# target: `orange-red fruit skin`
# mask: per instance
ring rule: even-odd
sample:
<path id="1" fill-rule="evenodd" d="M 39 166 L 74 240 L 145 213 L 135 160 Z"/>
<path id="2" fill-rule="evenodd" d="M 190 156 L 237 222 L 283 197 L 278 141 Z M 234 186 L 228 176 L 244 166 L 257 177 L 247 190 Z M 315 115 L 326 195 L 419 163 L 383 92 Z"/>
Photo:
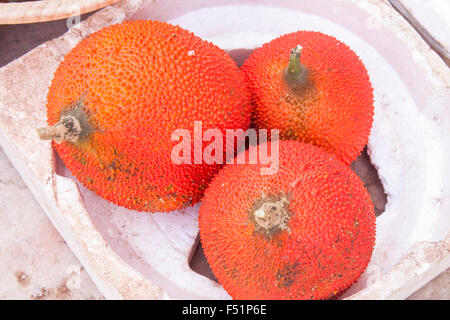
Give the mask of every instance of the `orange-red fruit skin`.
<path id="1" fill-rule="evenodd" d="M 202 121 L 203 129 L 248 128 L 250 120 L 250 98 L 245 86 L 243 74 L 226 52 L 179 27 L 156 21 L 131 21 L 105 28 L 83 40 L 66 55 L 56 71 L 47 96 L 48 124 L 53 125 L 59 121 L 62 112 L 84 97 L 83 109 L 87 114 L 94 130 L 87 141 L 76 143 L 64 142 L 54 146 L 64 163 L 80 182 L 102 197 L 120 206 L 140 211 L 169 211 L 182 208 L 199 201 L 207 184 L 221 166 L 201 164 L 173 164 L 171 160 L 171 150 L 179 141 L 171 141 L 171 135 L 177 129 L 189 129 L 193 138 L 194 121 Z"/>
<path id="2" fill-rule="evenodd" d="M 372 202 L 360 179 L 343 163 L 317 147 L 295 141 L 280 141 L 280 165 L 277 175 L 261 175 L 260 170 L 265 164 L 226 165 L 213 180 L 205 193 L 199 212 L 200 236 L 206 258 L 219 282 L 234 299 L 328 299 L 339 295 L 353 284 L 365 269 L 371 257 L 375 239 L 375 216 Z M 255 224 L 249 216 L 253 204 L 263 197 L 267 198 L 286 194 L 290 203 L 289 231 L 283 230 L 269 238 L 255 229 Z"/>
<path id="3" fill-rule="evenodd" d="M 285 139 L 293 139 L 314 144 L 334 154 L 348 164 L 355 160 L 367 143 L 372 124 L 373 112 L 373 91 L 367 71 L 359 58 L 348 46 L 332 37 L 319 32 L 305 31 L 297 31 L 277 38 L 255 50 L 245 62 L 242 68 L 245 74 L 255 107 L 255 124 L 260 128 L 268 129 L 273 128 L 280 129 L 280 138 Z M 309 70 L 308 79 L 311 86 L 295 94 L 283 80 L 283 71 L 288 65 L 290 51 L 300 44 L 303 48 L 299 62 Z"/>

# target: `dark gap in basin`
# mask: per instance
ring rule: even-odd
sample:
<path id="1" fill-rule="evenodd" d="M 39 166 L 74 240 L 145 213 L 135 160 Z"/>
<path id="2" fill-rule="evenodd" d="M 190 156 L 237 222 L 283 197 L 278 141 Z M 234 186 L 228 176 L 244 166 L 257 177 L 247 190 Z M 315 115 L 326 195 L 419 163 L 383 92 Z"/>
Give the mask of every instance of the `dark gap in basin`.
<path id="1" fill-rule="evenodd" d="M 375 214 L 377 217 L 382 214 L 385 210 L 386 205 L 387 201 L 387 196 L 378 174 L 377 169 L 373 165 L 368 154 L 367 145 L 361 154 L 351 165 L 351 169 L 360 177 L 369 193 L 373 203 L 374 204 Z"/>
<path id="2" fill-rule="evenodd" d="M 237 64 L 240 68 L 242 66 L 245 61 L 255 49 L 251 49 L 240 48 L 236 49 L 233 49 L 228 51 L 228 53 Z"/>
<path id="3" fill-rule="evenodd" d="M 189 262 L 190 267 L 193 271 L 198 273 L 214 281 L 218 282 L 218 281 L 211 269 L 204 254 L 204 252 L 198 235 L 198 237 L 196 243 L 197 245 L 191 257 L 190 264 Z"/>
<path id="4" fill-rule="evenodd" d="M 374 207 L 376 216 L 380 215 L 384 212 L 387 201 L 387 197 L 377 171 L 371 162 L 366 147 L 358 158 L 351 165 L 351 169 L 361 178 L 371 197 Z M 212 271 L 207 261 L 200 241 L 197 241 L 197 245 L 191 259 L 190 264 L 191 269 L 196 272 L 212 280 L 218 282 Z"/>

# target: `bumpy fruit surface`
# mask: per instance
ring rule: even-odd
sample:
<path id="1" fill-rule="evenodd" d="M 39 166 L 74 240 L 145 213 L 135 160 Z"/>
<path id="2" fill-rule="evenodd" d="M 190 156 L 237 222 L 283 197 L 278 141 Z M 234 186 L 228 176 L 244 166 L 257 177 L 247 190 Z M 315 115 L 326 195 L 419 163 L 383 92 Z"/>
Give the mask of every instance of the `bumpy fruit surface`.
<path id="1" fill-rule="evenodd" d="M 280 138 L 297 140 L 314 144 L 335 155 L 348 164 L 355 160 L 368 142 L 373 116 L 373 90 L 366 69 L 357 55 L 345 44 L 330 36 L 318 32 L 300 31 L 276 38 L 253 52 L 242 67 L 245 73 L 255 107 L 255 123 L 260 128 L 268 129 L 273 128 L 280 129 Z"/>
<path id="2" fill-rule="evenodd" d="M 234 299 L 326 299 L 336 297 L 352 285 L 366 268 L 371 257 L 375 239 L 375 218 L 373 204 L 361 181 L 348 166 L 317 147 L 295 141 L 280 141 L 280 164 L 278 172 L 273 175 L 261 175 L 262 164 L 226 165 L 212 181 L 206 192 L 200 208 L 199 217 L 200 235 L 206 258 L 219 282 Z"/>
<path id="3" fill-rule="evenodd" d="M 57 126 L 42 129 L 41 137 L 49 135 L 48 131 L 54 130 L 52 138 L 61 144 L 53 143 L 64 163 L 80 182 L 100 196 L 121 206 L 140 211 L 169 211 L 185 207 L 198 201 L 211 178 L 219 170 L 219 165 L 193 164 L 174 164 L 171 160 L 171 149 L 180 141 L 171 141 L 171 135 L 177 129 L 187 129 L 193 137 L 194 121 L 202 121 L 203 129 L 248 128 L 250 120 L 250 97 L 245 87 L 243 74 L 225 51 L 179 27 L 156 21 L 133 21 L 111 26 L 93 34 L 83 40 L 66 55 L 56 71 L 47 96 L 48 124 Z M 65 133 L 55 133 L 60 126 L 63 121 Z"/>

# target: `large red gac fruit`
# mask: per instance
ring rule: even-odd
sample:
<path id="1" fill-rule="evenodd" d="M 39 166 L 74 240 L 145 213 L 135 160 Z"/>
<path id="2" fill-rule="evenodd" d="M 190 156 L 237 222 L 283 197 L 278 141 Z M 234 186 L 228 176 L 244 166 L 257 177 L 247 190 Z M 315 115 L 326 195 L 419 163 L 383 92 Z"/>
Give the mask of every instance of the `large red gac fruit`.
<path id="1" fill-rule="evenodd" d="M 345 164 L 317 147 L 295 141 L 281 141 L 279 155 L 280 163 L 278 173 L 271 175 L 261 175 L 262 164 L 226 165 L 213 180 L 205 193 L 199 212 L 200 237 L 206 258 L 219 282 L 234 299 L 326 299 L 338 296 L 355 282 L 369 263 L 375 240 L 375 216 L 370 197 L 357 175 Z"/>
<path id="2" fill-rule="evenodd" d="M 51 127 L 38 129 L 42 138 L 55 140 L 54 146 L 64 163 L 77 179 L 94 192 L 115 204 L 140 211 L 169 211 L 185 207 L 198 201 L 211 178 L 219 170 L 219 165 L 195 164 L 176 164 L 171 161 L 172 148 L 179 142 L 170 140 L 175 129 L 188 129 L 193 137 L 194 121 L 202 121 L 203 129 L 248 128 L 250 121 L 250 97 L 245 87 L 243 74 L 225 51 L 179 27 L 156 21 L 131 21 L 105 28 L 83 40 L 67 54 L 56 71 L 47 96 L 48 123 Z"/>
<path id="3" fill-rule="evenodd" d="M 335 155 L 348 164 L 355 160 L 368 142 L 373 116 L 373 90 L 366 69 L 357 55 L 345 44 L 330 36 L 318 32 L 300 31 L 279 37 L 255 50 L 245 62 L 242 68 L 246 76 L 255 106 L 255 123 L 257 127 L 265 129 L 280 129 L 280 138 L 297 140 L 314 144 Z"/>

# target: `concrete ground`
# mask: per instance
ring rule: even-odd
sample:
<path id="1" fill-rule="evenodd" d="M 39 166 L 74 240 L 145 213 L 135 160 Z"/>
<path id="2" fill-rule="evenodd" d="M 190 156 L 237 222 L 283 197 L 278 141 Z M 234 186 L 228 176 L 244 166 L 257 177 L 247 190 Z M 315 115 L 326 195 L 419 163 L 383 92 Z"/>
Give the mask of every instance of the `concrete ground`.
<path id="1" fill-rule="evenodd" d="M 76 258 L 48 219 L 3 152 L 0 147 L 0 299 L 104 299 Z M 66 25 L 77 21 L 60 20 L 51 22 L 23 25 L 0 25 L 0 67 L 19 57 L 45 41 L 58 37 L 68 30 Z M 408 298 L 410 299 L 450 299 L 450 268 Z M 193 259 L 191 265 L 194 270 L 212 278 L 212 272 L 208 269 L 200 247 Z M 370 186 L 375 190 L 370 194 L 378 198 L 379 208 L 384 208 L 382 193 L 376 186 Z M 360 160 L 362 164 L 367 163 L 368 159 L 363 155 Z M 354 170 L 358 172 L 358 166 L 353 166 Z M 84 14 L 83 19 L 88 16 Z"/>

